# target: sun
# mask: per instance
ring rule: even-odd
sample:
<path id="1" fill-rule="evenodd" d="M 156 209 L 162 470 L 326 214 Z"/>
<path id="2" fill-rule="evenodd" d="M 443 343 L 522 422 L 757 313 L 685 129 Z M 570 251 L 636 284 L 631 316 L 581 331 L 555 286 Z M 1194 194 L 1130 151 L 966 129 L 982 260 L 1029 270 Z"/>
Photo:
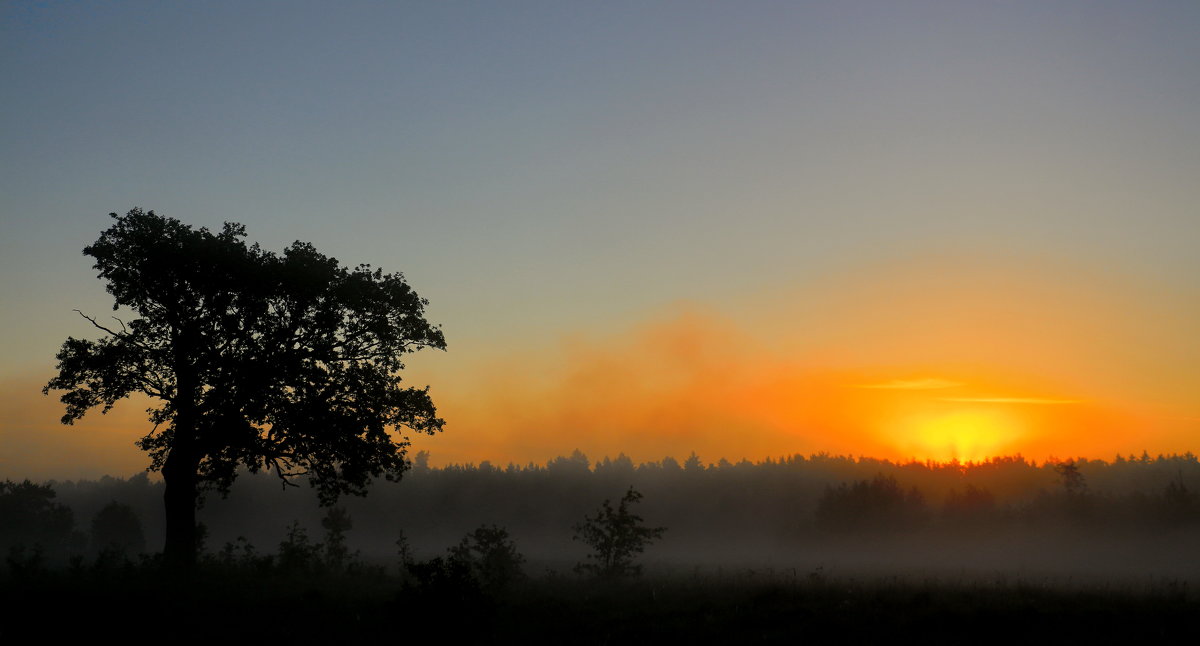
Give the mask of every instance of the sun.
<path id="1" fill-rule="evenodd" d="M 991 409 L 961 409 L 912 419 L 906 430 L 908 448 L 913 454 L 929 459 L 940 461 L 979 461 L 994 456 L 1003 454 L 1023 435 L 1022 426 L 1012 415 L 1004 411 Z"/>

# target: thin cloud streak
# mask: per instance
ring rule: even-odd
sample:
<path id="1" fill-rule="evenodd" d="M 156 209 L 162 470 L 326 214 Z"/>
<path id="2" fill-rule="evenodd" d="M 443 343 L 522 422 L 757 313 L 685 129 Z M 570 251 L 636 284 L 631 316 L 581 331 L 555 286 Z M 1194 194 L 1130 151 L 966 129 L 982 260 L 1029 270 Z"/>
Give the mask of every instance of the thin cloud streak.
<path id="1" fill-rule="evenodd" d="M 853 387 L 869 389 L 925 390 L 952 388 L 962 386 L 962 383 L 942 379 L 932 378 L 923 378 L 925 379 L 901 380 L 896 380 L 875 384 L 861 384 Z"/>
<path id="2" fill-rule="evenodd" d="M 1070 399 L 1034 398 L 1022 397 L 947 397 L 938 399 L 941 401 L 956 402 L 989 403 L 1003 403 L 1022 404 L 1045 405 L 1059 405 L 1080 404 L 1084 400 Z"/>

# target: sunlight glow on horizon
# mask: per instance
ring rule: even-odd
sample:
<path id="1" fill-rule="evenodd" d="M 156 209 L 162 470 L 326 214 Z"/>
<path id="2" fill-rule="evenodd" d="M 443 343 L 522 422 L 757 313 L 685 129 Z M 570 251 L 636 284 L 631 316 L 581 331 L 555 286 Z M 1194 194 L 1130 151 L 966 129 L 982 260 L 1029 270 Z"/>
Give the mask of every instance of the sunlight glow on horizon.
<path id="1" fill-rule="evenodd" d="M 1021 439 L 1023 432 L 1019 420 L 1006 411 L 971 409 L 964 409 L 927 418 L 918 418 L 898 425 L 908 437 L 901 440 L 902 445 L 916 457 L 941 462 L 977 462 L 993 457 L 1012 453 L 1015 444 Z"/>

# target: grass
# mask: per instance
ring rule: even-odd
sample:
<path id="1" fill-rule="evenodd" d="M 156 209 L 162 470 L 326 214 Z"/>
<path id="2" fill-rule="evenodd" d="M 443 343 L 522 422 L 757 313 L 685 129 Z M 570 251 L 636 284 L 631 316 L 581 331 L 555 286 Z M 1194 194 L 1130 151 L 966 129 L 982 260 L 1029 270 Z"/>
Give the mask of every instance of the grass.
<path id="1" fill-rule="evenodd" d="M 189 582 L 170 577 L 149 565 L 90 570 L 57 571 L 0 579 L 0 643 L 28 643 L 30 637 L 151 639 L 183 643 L 313 643 L 355 640 L 397 644 L 430 638 L 452 644 L 867 643 L 1146 643 L 1200 643 L 1200 601 L 1185 583 L 1166 581 L 1146 585 L 1054 582 L 997 577 L 989 580 L 904 577 L 832 577 L 814 573 L 667 573 L 620 581 L 600 581 L 550 574 L 517 582 L 499 594 L 486 594 L 472 585 L 444 583 L 425 585 L 367 568 L 354 573 L 297 575 L 278 571 L 202 570 Z"/>

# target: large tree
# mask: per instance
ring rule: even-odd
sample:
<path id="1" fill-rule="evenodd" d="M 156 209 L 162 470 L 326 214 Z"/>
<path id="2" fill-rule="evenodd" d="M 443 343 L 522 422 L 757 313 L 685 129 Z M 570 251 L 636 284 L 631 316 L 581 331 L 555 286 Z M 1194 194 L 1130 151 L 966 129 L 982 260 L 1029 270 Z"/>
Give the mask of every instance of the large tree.
<path id="1" fill-rule="evenodd" d="M 388 274 L 364 264 L 350 269 L 298 241 L 277 255 L 245 242 L 245 227 L 227 222 L 220 232 L 193 228 L 174 219 L 134 209 L 124 215 L 110 214 L 116 222 L 85 250 L 115 301 L 112 309 L 133 314 L 110 322 L 80 313 L 106 336 L 96 341 L 67 338 L 58 354 L 58 373 L 43 390 L 65 390 L 63 424 L 70 424 L 97 406 L 105 413 L 119 400 L 140 392 L 156 401 L 148 411 L 153 428 L 138 444 L 151 455 L 151 469 L 161 470 L 165 484 L 166 537 L 164 553 L 168 563 L 189 568 L 196 556 L 195 510 L 200 496 L 207 488 L 226 493 L 240 469 L 273 471 L 287 484 L 305 474 L 325 505 L 346 493 L 361 494 L 374 476 L 397 480 L 407 467 L 405 429 L 432 434 L 444 426 L 425 388 L 402 387 L 403 355 L 425 347 L 445 349 L 443 333 L 424 319 L 425 302 L 398 273 Z"/>

